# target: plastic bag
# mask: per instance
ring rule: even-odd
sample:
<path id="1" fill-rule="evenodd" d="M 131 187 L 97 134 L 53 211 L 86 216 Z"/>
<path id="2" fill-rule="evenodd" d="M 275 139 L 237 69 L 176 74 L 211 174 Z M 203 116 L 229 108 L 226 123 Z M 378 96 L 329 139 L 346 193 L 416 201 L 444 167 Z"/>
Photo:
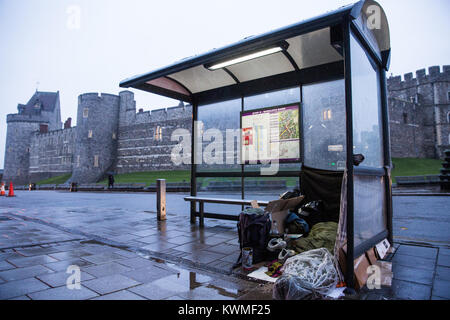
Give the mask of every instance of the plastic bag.
<path id="1" fill-rule="evenodd" d="M 275 283 L 273 290 L 273 298 L 276 300 L 296 300 L 321 297 L 326 295 L 329 291 L 335 288 L 339 280 L 338 273 L 335 267 L 335 263 L 334 258 L 327 249 L 321 248 L 302 253 L 287 259 L 281 270 L 283 274 Z"/>

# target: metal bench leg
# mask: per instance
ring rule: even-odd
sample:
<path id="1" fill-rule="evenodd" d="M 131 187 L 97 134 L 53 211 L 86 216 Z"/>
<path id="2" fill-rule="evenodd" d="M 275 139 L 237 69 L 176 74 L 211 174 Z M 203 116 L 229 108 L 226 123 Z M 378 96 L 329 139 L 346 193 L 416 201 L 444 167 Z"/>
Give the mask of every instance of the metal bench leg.
<path id="1" fill-rule="evenodd" d="M 200 216 L 199 221 L 199 226 L 203 228 L 204 226 L 204 202 L 199 202 L 199 212 Z"/>
<path id="2" fill-rule="evenodd" d="M 190 202 L 190 222 L 191 224 L 195 224 L 196 222 L 196 218 L 195 214 L 196 210 L 196 202 L 192 202 L 194 201 Z"/>

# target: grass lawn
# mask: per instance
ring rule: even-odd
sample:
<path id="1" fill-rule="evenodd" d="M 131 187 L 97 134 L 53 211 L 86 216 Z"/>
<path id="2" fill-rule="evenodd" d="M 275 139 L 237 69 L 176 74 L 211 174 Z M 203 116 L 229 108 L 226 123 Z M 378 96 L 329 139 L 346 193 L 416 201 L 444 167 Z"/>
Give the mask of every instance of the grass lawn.
<path id="1" fill-rule="evenodd" d="M 145 183 L 148 185 L 155 183 L 157 179 L 166 179 L 166 182 L 190 182 L 190 171 L 187 170 L 179 171 L 158 171 L 142 172 L 138 172 L 122 174 L 118 174 L 114 176 L 115 183 Z M 107 185 L 107 179 L 103 180 L 98 183 Z"/>
<path id="2" fill-rule="evenodd" d="M 429 159 L 407 158 L 393 158 L 392 161 L 394 165 L 394 168 L 392 172 L 393 182 L 395 182 L 395 176 L 407 176 L 428 175 L 439 174 L 442 167 L 442 160 L 436 159 Z"/>
<path id="3" fill-rule="evenodd" d="M 442 160 L 430 159 L 404 158 L 392 158 L 394 168 L 392 172 L 393 182 L 395 182 L 395 176 L 407 176 L 424 175 L 439 174 Z M 140 172 L 121 174 L 115 175 L 115 183 L 145 183 L 149 185 L 156 182 L 157 179 L 166 179 L 167 182 L 190 182 L 190 171 L 188 170 L 176 171 L 160 171 Z M 70 178 L 71 174 L 63 175 L 40 181 L 37 183 L 38 185 L 47 184 L 61 184 L 65 182 Z M 240 180 L 240 178 L 199 178 L 199 182 L 206 184 L 210 181 L 227 180 L 227 181 L 236 180 Z M 297 178 L 290 177 L 288 178 L 268 178 L 268 180 L 272 179 L 279 180 L 287 180 L 288 187 L 294 187 L 298 181 Z M 98 183 L 107 185 L 106 179 Z M 248 178 L 248 180 L 254 180 L 254 178 Z"/>
<path id="4" fill-rule="evenodd" d="M 42 180 L 36 183 L 37 185 L 50 184 L 62 184 L 66 182 L 71 176 L 71 173 L 70 173 L 62 175 L 53 177 L 48 179 Z"/>

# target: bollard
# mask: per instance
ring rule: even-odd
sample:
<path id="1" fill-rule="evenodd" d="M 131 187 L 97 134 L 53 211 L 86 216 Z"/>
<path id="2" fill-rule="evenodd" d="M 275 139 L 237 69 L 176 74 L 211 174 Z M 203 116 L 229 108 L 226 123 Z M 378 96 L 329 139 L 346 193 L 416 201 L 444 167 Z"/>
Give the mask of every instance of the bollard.
<path id="1" fill-rule="evenodd" d="M 157 219 L 160 221 L 166 220 L 166 180 L 164 179 L 157 179 L 156 187 L 157 191 Z"/>

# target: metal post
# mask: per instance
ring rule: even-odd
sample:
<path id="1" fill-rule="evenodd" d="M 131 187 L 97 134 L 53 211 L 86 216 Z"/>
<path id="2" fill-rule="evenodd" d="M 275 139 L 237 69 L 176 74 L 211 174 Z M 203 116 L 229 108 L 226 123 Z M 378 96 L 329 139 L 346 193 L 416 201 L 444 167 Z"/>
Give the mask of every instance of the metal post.
<path id="1" fill-rule="evenodd" d="M 196 150 L 195 146 L 196 140 L 195 134 L 196 132 L 195 128 L 198 117 L 198 105 L 195 101 L 192 104 L 192 113 L 191 136 L 191 185 L 190 196 L 197 196 L 197 187 L 196 172 L 197 168 L 195 162 L 195 154 Z M 190 205 L 190 223 L 195 225 L 196 221 L 196 202 L 191 200 Z"/>
<path id="2" fill-rule="evenodd" d="M 354 272 L 354 201 L 353 179 L 354 177 L 353 158 L 353 122 L 352 99 L 351 61 L 350 42 L 350 21 L 346 19 L 344 22 L 344 52 L 345 86 L 346 116 L 346 131 L 347 165 L 346 163 L 347 171 L 347 247 L 346 268 L 345 281 L 348 288 L 354 288 L 354 280 L 353 276 Z"/>
<path id="3" fill-rule="evenodd" d="M 166 180 L 164 179 L 157 179 L 156 187 L 157 189 L 157 217 L 158 221 L 161 221 L 166 220 Z"/>
<path id="4" fill-rule="evenodd" d="M 380 95 L 382 112 L 383 134 L 383 151 L 385 174 L 385 186 L 387 223 L 388 235 L 388 239 L 391 245 L 393 244 L 393 230 L 392 221 L 393 213 L 392 194 L 391 165 L 390 135 L 389 128 L 389 113 L 387 97 L 387 92 L 386 73 L 384 69 L 380 69 L 380 88 L 381 86 Z"/>

